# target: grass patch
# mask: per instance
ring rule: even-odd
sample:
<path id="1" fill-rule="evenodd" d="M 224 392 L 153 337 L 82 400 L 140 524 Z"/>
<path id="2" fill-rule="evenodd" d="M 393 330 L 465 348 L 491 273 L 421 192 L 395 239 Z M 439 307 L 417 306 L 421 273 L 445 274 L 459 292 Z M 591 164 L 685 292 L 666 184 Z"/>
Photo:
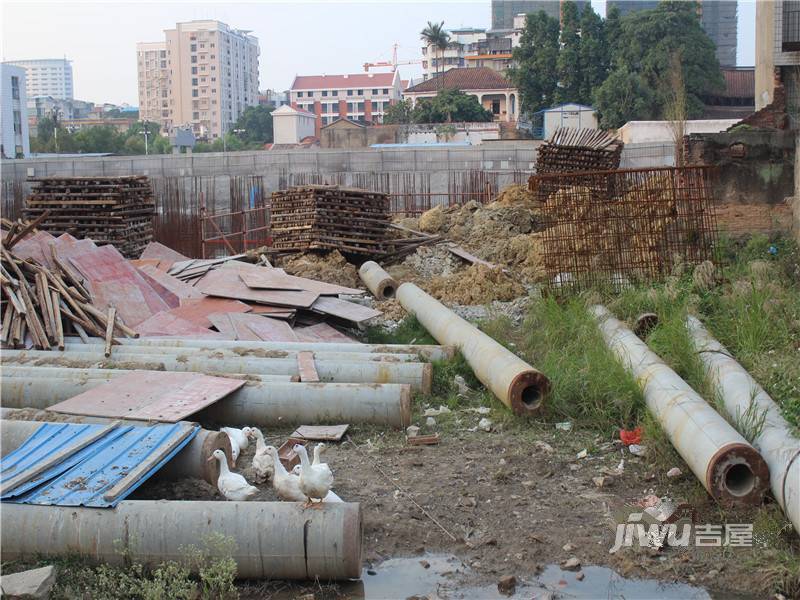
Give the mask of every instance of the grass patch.
<path id="1" fill-rule="evenodd" d="M 435 345 L 439 343 L 431 336 L 414 315 L 407 315 L 399 324 L 397 328 L 390 330 L 378 325 L 367 327 L 364 333 L 364 342 L 372 344 L 400 344 Z"/>

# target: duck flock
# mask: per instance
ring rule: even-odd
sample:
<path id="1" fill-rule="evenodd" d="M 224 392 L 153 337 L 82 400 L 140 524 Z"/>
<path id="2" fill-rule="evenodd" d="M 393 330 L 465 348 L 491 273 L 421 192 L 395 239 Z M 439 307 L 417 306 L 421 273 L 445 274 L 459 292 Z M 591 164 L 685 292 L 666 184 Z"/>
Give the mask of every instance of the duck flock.
<path id="1" fill-rule="evenodd" d="M 256 445 L 252 463 L 252 469 L 256 484 L 270 481 L 277 496 L 283 501 L 304 502 L 305 507 L 319 506 L 323 502 L 343 502 L 331 489 L 334 481 L 333 474 L 327 463 L 321 462 L 321 455 L 325 448 L 325 444 L 319 442 L 314 448 L 311 461 L 304 445 L 298 444 L 293 447 L 301 462 L 291 472 L 287 471 L 281 462 L 276 447 L 266 444 L 263 433 L 256 427 L 235 428 L 225 427 L 220 430 L 228 435 L 231 444 L 233 464 L 235 465 L 242 451 L 249 447 L 250 442 L 254 440 Z M 226 455 L 221 449 L 217 449 L 209 460 L 217 460 L 220 467 L 220 474 L 217 483 L 218 490 L 226 499 L 234 501 L 246 501 L 251 499 L 259 492 L 258 488 L 248 482 L 244 476 L 230 470 Z"/>

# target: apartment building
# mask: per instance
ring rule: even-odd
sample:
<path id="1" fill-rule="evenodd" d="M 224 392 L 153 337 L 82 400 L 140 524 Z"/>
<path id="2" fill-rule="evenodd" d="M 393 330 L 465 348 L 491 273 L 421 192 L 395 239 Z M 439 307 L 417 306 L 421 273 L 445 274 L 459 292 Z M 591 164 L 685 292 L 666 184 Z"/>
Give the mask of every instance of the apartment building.
<path id="1" fill-rule="evenodd" d="M 387 108 L 401 99 L 402 86 L 400 76 L 397 71 L 385 73 L 359 73 L 355 74 L 296 76 L 289 92 L 291 107 L 315 114 L 317 118 L 316 133 L 318 138 L 322 126 L 327 125 L 340 118 L 380 123 Z"/>
<path id="2" fill-rule="evenodd" d="M 74 97 L 72 61 L 65 59 L 40 59 L 9 61 L 5 63 L 23 68 L 26 74 L 26 95 L 28 99 L 40 96 L 50 96 L 56 99 L 70 100 Z"/>
<path id="3" fill-rule="evenodd" d="M 698 4 L 702 26 L 706 32 L 715 44 L 717 57 L 721 66 L 726 67 L 736 66 L 738 22 L 737 17 L 737 0 L 699 0 Z M 606 0 L 606 12 L 614 5 L 623 16 L 637 11 L 654 9 L 658 4 L 658 0 Z"/>
<path id="4" fill-rule="evenodd" d="M 1 134 L 0 138 L 1 154 L 2 158 L 28 157 L 30 153 L 28 123 L 26 116 L 26 72 L 24 68 L 9 64 L 0 64 L 0 126 Z"/>
<path id="5" fill-rule="evenodd" d="M 259 49 L 258 40 L 247 31 L 234 29 L 223 23 L 212 20 L 200 20 L 175 24 L 175 28 L 165 30 L 165 42 L 137 44 L 140 115 L 142 119 L 159 121 L 163 133 L 168 134 L 176 127 L 189 127 L 198 139 L 216 139 L 227 133 L 247 107 L 258 105 L 258 65 Z"/>
<path id="6" fill-rule="evenodd" d="M 561 6 L 565 0 L 492 0 L 491 5 L 492 29 L 497 30 L 514 28 L 514 19 L 517 15 L 535 13 L 543 11 L 551 17 L 560 19 L 561 11 Z M 578 10 L 582 11 L 585 5 L 589 4 L 589 0 L 577 0 Z"/>
<path id="7" fill-rule="evenodd" d="M 760 110 L 772 103 L 775 98 L 776 83 L 783 83 L 786 95 L 786 109 L 794 128 L 800 126 L 800 57 L 800 0 L 776 0 L 771 2 L 757 2 L 756 7 L 756 26 L 755 109 Z"/>

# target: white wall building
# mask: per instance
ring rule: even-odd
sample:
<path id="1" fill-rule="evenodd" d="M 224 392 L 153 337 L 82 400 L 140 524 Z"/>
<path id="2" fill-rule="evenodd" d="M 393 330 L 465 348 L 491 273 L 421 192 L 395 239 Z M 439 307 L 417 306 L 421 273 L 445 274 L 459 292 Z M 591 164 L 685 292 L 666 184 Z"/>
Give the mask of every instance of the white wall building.
<path id="1" fill-rule="evenodd" d="M 315 131 L 317 116 L 309 111 L 294 108 L 288 105 L 283 105 L 272 112 L 273 124 L 274 144 L 296 144 L 305 138 L 311 136 L 315 136 Z"/>
<path id="2" fill-rule="evenodd" d="M 534 132 L 534 137 L 538 139 L 548 139 L 558 128 L 563 127 L 579 129 L 598 129 L 598 124 L 596 112 L 592 107 L 574 103 L 567 103 L 536 112 L 533 116 Z"/>
<path id="3" fill-rule="evenodd" d="M 26 75 L 26 94 L 29 99 L 39 96 L 50 96 L 56 99 L 72 100 L 74 97 L 72 61 L 65 59 L 41 59 L 10 61 L 6 63 L 24 68 Z"/>
<path id="4" fill-rule="evenodd" d="M 642 143 L 674 143 L 674 129 L 671 121 L 629 121 L 617 130 L 617 134 L 625 144 Z M 684 135 L 699 133 L 719 133 L 738 123 L 739 119 L 708 119 L 706 120 L 690 120 L 685 122 Z"/>
<path id="5" fill-rule="evenodd" d="M 3 158 L 27 157 L 30 153 L 26 100 L 26 73 L 24 68 L 8 64 L 0 64 L 0 128 L 2 132 L 1 141 Z"/>

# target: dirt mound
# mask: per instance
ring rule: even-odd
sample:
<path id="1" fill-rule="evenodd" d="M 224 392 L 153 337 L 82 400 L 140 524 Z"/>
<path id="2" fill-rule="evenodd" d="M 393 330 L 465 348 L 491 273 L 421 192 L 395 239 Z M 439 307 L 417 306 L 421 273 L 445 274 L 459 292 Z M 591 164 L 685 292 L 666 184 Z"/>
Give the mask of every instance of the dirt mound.
<path id="1" fill-rule="evenodd" d="M 501 269 L 491 269 L 482 265 L 473 265 L 461 272 L 447 276 L 434 278 L 425 285 L 426 290 L 432 295 L 443 302 L 467 305 L 484 304 L 494 301 L 509 301 L 524 295 L 527 291 L 519 282 L 503 273 Z"/>
<path id="2" fill-rule="evenodd" d="M 419 223 L 418 225 L 420 230 L 427 233 L 437 233 L 441 231 L 448 221 L 445 215 L 445 211 L 441 206 L 437 206 L 422 214 L 419 219 Z"/>
<path id="3" fill-rule="evenodd" d="M 513 184 L 503 189 L 494 200 L 493 204 L 504 206 L 515 205 L 537 205 L 536 195 L 529 190 L 527 184 Z"/>
<path id="4" fill-rule="evenodd" d="M 348 262 L 338 251 L 334 250 L 326 253 L 316 253 L 310 252 L 289 256 L 283 259 L 280 265 L 288 274 L 344 286 L 357 288 L 363 287 L 358 276 L 357 268 Z"/>
<path id="5" fill-rule="evenodd" d="M 486 248 L 486 259 L 498 265 L 506 265 L 512 269 L 515 274 L 521 276 L 523 280 L 532 282 L 542 280 L 546 275 L 542 260 L 542 234 L 523 234 L 500 240 L 493 246 Z"/>

